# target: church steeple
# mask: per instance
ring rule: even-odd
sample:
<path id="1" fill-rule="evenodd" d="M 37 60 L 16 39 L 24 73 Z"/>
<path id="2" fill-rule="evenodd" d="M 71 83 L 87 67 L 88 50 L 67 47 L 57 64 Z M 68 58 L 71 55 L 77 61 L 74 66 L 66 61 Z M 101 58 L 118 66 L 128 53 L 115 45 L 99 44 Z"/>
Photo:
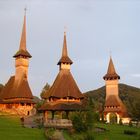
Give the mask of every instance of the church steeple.
<path id="1" fill-rule="evenodd" d="M 104 80 L 108 80 L 109 78 L 109 80 L 114 79 L 120 79 L 120 77 L 116 72 L 113 62 L 112 58 L 110 55 L 110 59 L 108 67 L 107 73 L 103 78 Z"/>
<path id="2" fill-rule="evenodd" d="M 17 52 L 13 57 L 15 58 L 20 56 L 30 58 L 32 57 L 28 51 L 27 52 L 26 45 L 26 8 L 25 11 L 23 25 L 21 37 L 19 50 Z"/>
<path id="3" fill-rule="evenodd" d="M 66 36 L 66 32 L 64 32 L 64 35 L 63 46 L 61 59 L 59 60 L 58 65 L 61 65 L 62 63 L 66 64 L 70 64 L 71 65 L 73 63 L 71 59 L 70 59 L 68 55 L 67 44 Z"/>
<path id="4" fill-rule="evenodd" d="M 56 79 L 51 87 L 48 92 L 45 93 L 43 98 L 45 99 L 49 99 L 52 103 L 53 99 L 57 99 L 53 101 L 55 102 L 59 101 L 66 102 L 71 101 L 75 102 L 75 98 L 76 100 L 76 102 L 81 102 L 79 101 L 85 97 L 81 94 L 81 93 L 72 75 L 70 71 L 70 67 L 73 62 L 72 61 L 69 57 L 68 54 L 66 38 L 66 32 L 64 32 L 64 38 L 63 43 L 62 54 L 61 58 L 58 63 L 60 70 L 56 78 Z M 63 108 L 61 105 L 61 109 Z"/>
<path id="5" fill-rule="evenodd" d="M 102 78 L 105 80 L 106 88 L 106 96 L 104 108 L 104 119 L 108 122 L 106 123 L 110 123 L 111 122 L 110 115 L 112 113 L 116 114 L 117 122 L 118 123 L 120 122 L 120 118 L 124 117 L 126 114 L 126 110 L 124 105 L 123 104 L 123 103 L 119 97 L 119 85 L 118 87 L 120 77 L 116 72 L 113 62 L 112 57 L 110 57 L 110 59 L 108 67 L 107 74 Z"/>
<path id="6" fill-rule="evenodd" d="M 28 76 L 28 72 L 29 62 L 29 58 L 33 57 L 30 55 L 31 54 L 27 51 L 26 44 L 26 8 L 25 11 L 23 25 L 21 37 L 19 49 L 15 55 L 13 56 L 15 59 L 15 65 L 16 69 L 15 78 L 18 79 L 18 80 L 24 78 L 22 77 L 27 78 Z"/>

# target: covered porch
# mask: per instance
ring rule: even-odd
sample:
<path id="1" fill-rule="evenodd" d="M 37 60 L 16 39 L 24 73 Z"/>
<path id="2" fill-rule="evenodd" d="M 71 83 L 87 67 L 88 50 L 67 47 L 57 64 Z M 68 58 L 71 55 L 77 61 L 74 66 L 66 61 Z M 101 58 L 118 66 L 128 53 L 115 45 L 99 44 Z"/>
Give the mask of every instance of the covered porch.
<path id="1" fill-rule="evenodd" d="M 72 112 L 78 111 L 82 111 L 86 109 L 83 108 L 85 108 L 82 103 L 72 102 L 68 102 L 64 101 L 66 102 L 48 102 L 43 105 L 43 106 L 38 110 L 43 111 L 44 117 L 43 115 L 44 125 L 46 127 L 63 128 L 68 128 L 72 127 L 72 122 L 69 117 L 69 114 Z"/>

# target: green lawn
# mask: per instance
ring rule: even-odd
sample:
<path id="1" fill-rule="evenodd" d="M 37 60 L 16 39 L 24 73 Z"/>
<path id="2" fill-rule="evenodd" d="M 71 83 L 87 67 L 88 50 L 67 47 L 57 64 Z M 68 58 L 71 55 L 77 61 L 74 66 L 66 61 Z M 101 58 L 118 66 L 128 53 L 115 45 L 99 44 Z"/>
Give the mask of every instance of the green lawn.
<path id="1" fill-rule="evenodd" d="M 105 128 L 109 131 L 105 132 L 95 133 L 95 139 L 100 140 L 140 140 L 140 128 L 126 126 L 120 125 L 103 124 L 97 124 L 96 126 L 104 128 Z M 138 132 L 137 133 L 137 135 L 128 135 L 124 134 L 124 130 L 129 130 Z"/>
<path id="2" fill-rule="evenodd" d="M 44 131 L 42 129 L 30 128 L 25 128 L 21 127 L 19 118 L 14 116 L 0 116 L 0 140 L 45 140 Z"/>
<path id="3" fill-rule="evenodd" d="M 104 128 L 108 131 L 102 132 L 98 132 L 92 131 L 89 133 L 93 133 L 94 137 L 94 140 L 140 140 L 140 128 L 131 127 L 127 126 L 116 125 L 104 124 L 99 123 L 95 125 L 95 126 L 103 128 Z M 64 136 L 66 140 L 84 140 L 83 138 L 85 134 L 85 133 L 78 134 L 74 134 L 70 135 L 66 132 L 64 130 Z M 137 133 L 137 135 L 128 135 L 124 134 L 124 130 L 129 130 L 136 131 Z"/>
<path id="4" fill-rule="evenodd" d="M 0 116 L 0 140 L 45 140 L 45 137 L 43 129 L 27 128 L 25 128 L 21 127 L 19 118 L 14 116 Z M 131 127 L 127 126 L 115 125 L 103 124 L 99 123 L 95 125 L 95 126 L 107 129 L 109 131 L 103 132 L 90 132 L 93 133 L 95 140 L 140 140 L 140 128 Z M 64 132 L 64 136 L 66 140 L 82 140 L 84 135 L 85 135 L 84 133 L 80 134 L 72 134 L 72 136 L 70 136 L 65 130 Z M 137 133 L 137 135 L 131 135 L 133 136 L 123 134 L 124 130 L 129 130 L 136 131 Z"/>

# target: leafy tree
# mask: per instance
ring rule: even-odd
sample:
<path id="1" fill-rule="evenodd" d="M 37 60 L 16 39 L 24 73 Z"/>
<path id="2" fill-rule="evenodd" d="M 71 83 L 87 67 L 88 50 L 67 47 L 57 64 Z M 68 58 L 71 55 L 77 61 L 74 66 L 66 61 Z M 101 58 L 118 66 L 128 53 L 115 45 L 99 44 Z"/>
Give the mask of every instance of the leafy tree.
<path id="1" fill-rule="evenodd" d="M 71 118 L 73 125 L 74 129 L 78 132 L 84 132 L 89 130 L 93 130 L 92 129 L 94 125 L 94 114 L 93 110 L 89 110 L 84 112 L 79 112 L 73 113 Z"/>
<path id="2" fill-rule="evenodd" d="M 93 109 L 89 109 L 86 113 L 85 111 L 85 116 L 86 116 L 84 121 L 85 123 L 86 128 L 89 130 L 93 128 L 94 120 L 94 115 L 95 115 L 93 111 Z"/>
<path id="3" fill-rule="evenodd" d="M 44 96 L 49 89 L 50 89 L 50 86 L 47 82 L 46 84 L 43 88 L 40 95 L 43 100 Z"/>
<path id="4" fill-rule="evenodd" d="M 83 118 L 80 112 L 76 112 L 78 113 L 73 113 L 72 118 L 72 120 L 73 126 L 76 132 L 82 132 L 86 131 L 86 127 L 84 122 L 83 119 Z"/>
<path id="5" fill-rule="evenodd" d="M 139 103 L 140 99 L 138 96 L 136 100 L 135 98 L 134 100 L 130 102 L 130 108 L 129 108 L 131 112 L 131 114 L 130 114 L 133 119 L 136 120 L 140 120 L 140 101 Z"/>
<path id="6" fill-rule="evenodd" d="M 96 119 L 97 117 L 97 113 L 95 113 L 94 108 L 95 105 L 94 104 L 93 100 L 90 98 L 88 98 L 88 101 L 86 105 L 86 111 L 84 111 L 73 113 L 71 118 L 72 120 L 74 129 L 78 132 L 82 132 L 90 130 L 92 130 L 95 120 L 98 120 Z"/>

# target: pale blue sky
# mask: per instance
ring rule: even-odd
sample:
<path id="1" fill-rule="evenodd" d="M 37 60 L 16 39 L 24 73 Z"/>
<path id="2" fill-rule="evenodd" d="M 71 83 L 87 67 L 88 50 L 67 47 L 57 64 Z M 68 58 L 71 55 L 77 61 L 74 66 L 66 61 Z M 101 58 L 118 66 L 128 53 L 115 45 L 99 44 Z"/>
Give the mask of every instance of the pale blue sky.
<path id="1" fill-rule="evenodd" d="M 140 87 L 140 66 L 139 62 L 140 58 L 140 0 L 0 0 L 0 75 L 0 83 L 6 83 L 11 75 L 15 74 L 14 59 L 12 57 L 18 49 L 19 45 L 22 27 L 24 11 L 25 5 L 28 9 L 27 14 L 27 47 L 32 56 L 33 56 L 30 61 L 29 74 L 29 82 L 34 95 L 39 95 L 41 90 L 47 81 L 50 84 L 52 84 L 58 72 L 58 66 L 56 65 L 60 57 L 63 43 L 63 38 L 64 26 L 67 26 L 67 39 L 69 54 L 74 63 L 72 66 L 71 71 L 78 85 L 82 92 L 92 90 L 104 85 L 104 81 L 102 78 L 107 70 L 110 52 L 111 51 L 116 70 L 121 77 L 120 82 Z"/>

